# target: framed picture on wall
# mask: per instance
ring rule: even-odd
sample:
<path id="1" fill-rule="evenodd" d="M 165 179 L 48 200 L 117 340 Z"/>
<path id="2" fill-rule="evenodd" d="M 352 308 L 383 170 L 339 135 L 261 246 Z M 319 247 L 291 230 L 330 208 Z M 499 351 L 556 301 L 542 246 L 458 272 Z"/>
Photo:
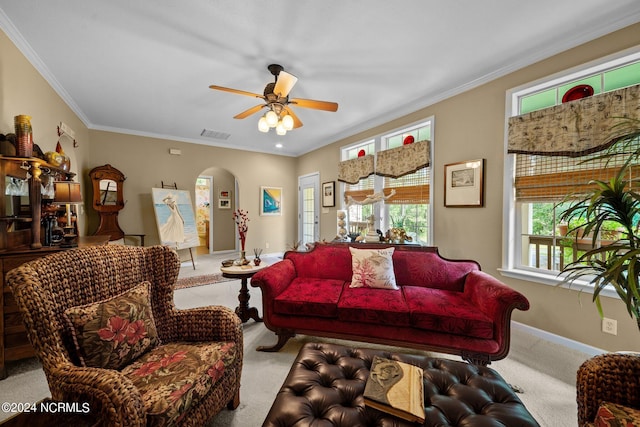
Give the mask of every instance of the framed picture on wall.
<path id="1" fill-rule="evenodd" d="M 218 202 L 218 208 L 221 209 L 230 209 L 231 207 L 231 203 L 230 199 L 219 199 Z"/>
<path id="2" fill-rule="evenodd" d="M 335 207 L 335 181 L 329 181 L 331 182 L 326 182 L 322 184 L 322 207 Z"/>
<path id="3" fill-rule="evenodd" d="M 477 159 L 449 164 L 445 165 L 445 196 L 444 201 L 445 207 L 482 207 L 484 203 L 484 159 Z"/>
<path id="4" fill-rule="evenodd" d="M 262 186 L 260 189 L 260 216 L 273 216 L 282 215 L 282 188 L 278 187 L 274 187 Z"/>
<path id="5" fill-rule="evenodd" d="M 223 190 L 219 191 L 219 198 L 222 199 L 229 199 L 230 197 L 230 191 L 226 190 Z"/>

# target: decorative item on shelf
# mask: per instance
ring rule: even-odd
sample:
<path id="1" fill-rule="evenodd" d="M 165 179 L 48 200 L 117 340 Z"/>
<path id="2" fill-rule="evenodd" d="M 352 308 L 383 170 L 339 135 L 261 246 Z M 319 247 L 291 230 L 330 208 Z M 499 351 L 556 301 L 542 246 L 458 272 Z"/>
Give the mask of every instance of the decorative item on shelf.
<path id="1" fill-rule="evenodd" d="M 403 141 L 403 145 L 407 145 L 412 144 L 415 140 L 415 138 L 411 135 L 409 135 L 405 137 Z"/>
<path id="2" fill-rule="evenodd" d="M 262 252 L 262 249 L 260 248 L 255 248 L 253 249 L 254 253 L 254 258 L 253 262 L 255 266 L 259 266 L 261 262 L 261 260 L 260 256 Z"/>
<path id="3" fill-rule="evenodd" d="M 55 196 L 53 203 L 60 205 L 66 205 L 66 223 L 64 229 L 64 241 L 61 245 L 61 247 L 73 247 L 77 246 L 77 242 L 75 240 L 77 236 L 73 224 L 73 219 L 71 211 L 71 204 L 77 204 L 82 202 L 82 198 L 80 184 L 72 181 L 54 181 L 55 191 Z"/>
<path id="4" fill-rule="evenodd" d="M 16 135 L 11 133 L 6 135 L 0 134 L 0 155 L 9 156 L 16 156 Z"/>
<path id="5" fill-rule="evenodd" d="M 245 245 L 246 241 L 246 234 L 248 230 L 247 222 L 249 221 L 248 212 L 242 209 L 238 209 L 232 213 L 233 219 L 237 226 L 238 233 L 241 246 L 240 258 L 236 261 L 237 265 L 245 265 L 250 262 L 246 259 Z"/>
<path id="6" fill-rule="evenodd" d="M 346 227 L 346 211 L 342 210 L 338 210 L 340 211 L 337 211 L 337 224 L 338 226 L 337 239 L 343 241 L 348 240 L 348 233 Z"/>
<path id="7" fill-rule="evenodd" d="M 65 153 L 60 143 L 61 142 L 57 142 L 56 148 L 56 152 L 63 157 L 62 162 L 60 166 L 62 170 L 67 171 L 71 170 L 70 169 L 70 159 Z"/>
<path id="8" fill-rule="evenodd" d="M 30 121 L 31 117 L 27 115 L 18 115 L 14 117 L 14 124 L 17 141 L 16 151 L 17 157 L 31 157 L 33 148 L 32 126 Z"/>
<path id="9" fill-rule="evenodd" d="M 584 84 L 582 84 L 571 88 L 563 95 L 562 99 L 562 103 L 573 101 L 592 96 L 594 94 L 594 90 L 592 86 Z"/>

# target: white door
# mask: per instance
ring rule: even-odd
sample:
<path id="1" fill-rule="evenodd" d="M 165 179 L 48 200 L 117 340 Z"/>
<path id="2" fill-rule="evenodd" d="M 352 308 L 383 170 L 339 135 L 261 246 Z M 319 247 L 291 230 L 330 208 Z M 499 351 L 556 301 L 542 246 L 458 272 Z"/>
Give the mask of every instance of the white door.
<path id="1" fill-rule="evenodd" d="M 304 248 L 306 243 L 313 243 L 319 240 L 319 206 L 320 202 L 319 187 L 319 173 L 313 173 L 299 177 L 299 194 L 298 199 L 299 203 L 298 214 L 299 222 L 298 240 L 300 243 L 300 249 Z"/>

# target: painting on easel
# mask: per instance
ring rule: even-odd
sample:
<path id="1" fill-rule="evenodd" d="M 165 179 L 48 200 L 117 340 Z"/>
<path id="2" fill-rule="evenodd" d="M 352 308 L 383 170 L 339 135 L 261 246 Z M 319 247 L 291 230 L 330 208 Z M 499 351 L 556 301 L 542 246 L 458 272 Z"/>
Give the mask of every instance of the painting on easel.
<path id="1" fill-rule="evenodd" d="M 183 190 L 178 190 L 171 188 L 152 188 L 152 197 L 161 244 L 181 249 L 197 247 L 199 242 L 194 212 L 189 191 Z"/>

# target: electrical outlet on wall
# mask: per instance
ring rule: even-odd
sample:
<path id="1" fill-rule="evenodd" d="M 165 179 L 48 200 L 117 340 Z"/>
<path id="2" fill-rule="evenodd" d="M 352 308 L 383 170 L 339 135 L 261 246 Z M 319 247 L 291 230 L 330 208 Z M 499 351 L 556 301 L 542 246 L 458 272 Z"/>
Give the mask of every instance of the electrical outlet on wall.
<path id="1" fill-rule="evenodd" d="M 609 334 L 616 335 L 617 335 L 617 321 L 613 319 L 606 318 L 602 318 L 602 331 Z"/>

